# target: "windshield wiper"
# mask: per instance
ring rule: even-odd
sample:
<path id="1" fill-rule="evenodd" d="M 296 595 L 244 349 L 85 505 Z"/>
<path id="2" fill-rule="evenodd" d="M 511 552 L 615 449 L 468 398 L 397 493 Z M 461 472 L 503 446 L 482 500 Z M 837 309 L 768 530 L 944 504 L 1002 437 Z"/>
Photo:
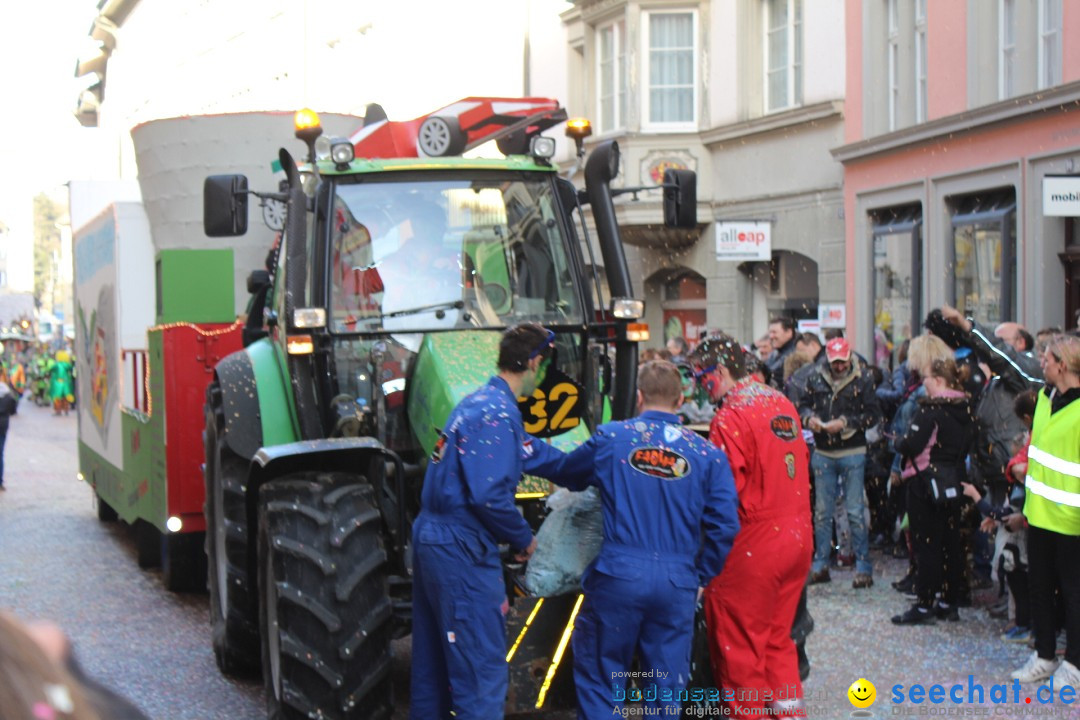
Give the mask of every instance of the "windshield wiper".
<path id="1" fill-rule="evenodd" d="M 464 301 L 460 299 L 453 301 L 449 301 L 395 311 L 381 314 L 379 318 L 390 318 L 418 314 L 426 312 L 435 311 L 436 318 L 442 320 L 445 316 L 445 310 L 450 309 L 464 309 Z"/>

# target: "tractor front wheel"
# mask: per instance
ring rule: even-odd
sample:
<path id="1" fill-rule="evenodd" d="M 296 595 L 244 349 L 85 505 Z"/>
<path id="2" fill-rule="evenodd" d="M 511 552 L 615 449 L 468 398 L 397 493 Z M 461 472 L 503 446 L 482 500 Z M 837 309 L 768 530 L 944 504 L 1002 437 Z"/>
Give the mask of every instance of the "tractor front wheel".
<path id="1" fill-rule="evenodd" d="M 230 450 L 224 440 L 225 420 L 221 390 L 216 380 L 208 386 L 204 443 L 206 452 L 205 477 L 205 512 L 206 522 L 205 545 L 213 646 L 217 663 L 222 672 L 228 675 L 254 675 L 259 669 L 259 641 L 255 601 L 252 596 L 256 579 L 248 577 L 247 557 L 248 547 L 248 525 L 245 498 L 247 462 Z"/>
<path id="2" fill-rule="evenodd" d="M 362 477 L 344 473 L 302 472 L 269 482 L 260 489 L 258 531 L 260 618 L 262 629 L 263 671 L 271 720 L 316 717 L 330 719 L 369 720 L 393 715 L 390 648 L 392 633 L 392 612 L 381 520 L 373 488 Z"/>

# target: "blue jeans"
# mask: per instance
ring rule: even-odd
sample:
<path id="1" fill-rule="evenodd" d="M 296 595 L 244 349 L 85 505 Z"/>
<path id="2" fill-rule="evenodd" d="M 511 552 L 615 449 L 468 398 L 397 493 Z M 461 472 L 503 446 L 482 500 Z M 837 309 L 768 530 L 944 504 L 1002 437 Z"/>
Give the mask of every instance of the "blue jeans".
<path id="1" fill-rule="evenodd" d="M 868 530 L 865 518 L 864 475 L 866 456 L 862 453 L 836 458 L 827 457 L 815 451 L 812 458 L 812 468 L 815 480 L 815 499 L 814 522 L 815 546 L 812 571 L 818 572 L 829 567 L 838 481 L 843 481 L 845 505 L 852 537 L 852 543 L 856 558 L 855 573 L 872 574 L 872 567 L 869 556 Z"/>

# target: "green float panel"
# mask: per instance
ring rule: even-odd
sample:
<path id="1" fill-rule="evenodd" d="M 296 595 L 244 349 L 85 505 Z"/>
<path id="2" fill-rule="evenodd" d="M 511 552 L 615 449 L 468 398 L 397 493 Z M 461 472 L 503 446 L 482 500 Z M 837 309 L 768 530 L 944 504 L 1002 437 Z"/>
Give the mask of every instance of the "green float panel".
<path id="1" fill-rule="evenodd" d="M 178 322 L 209 323 L 230 323 L 235 320 L 234 299 L 234 273 L 233 250 L 227 249 L 201 250 L 174 249 L 159 251 L 156 262 L 157 325 Z"/>

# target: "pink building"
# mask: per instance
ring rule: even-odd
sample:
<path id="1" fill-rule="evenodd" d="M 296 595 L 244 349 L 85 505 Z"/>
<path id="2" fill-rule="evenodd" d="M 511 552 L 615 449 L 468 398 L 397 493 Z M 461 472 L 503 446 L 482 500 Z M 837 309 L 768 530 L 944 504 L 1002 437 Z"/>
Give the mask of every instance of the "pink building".
<path id="1" fill-rule="evenodd" d="M 832 153 L 844 165 L 847 330 L 863 351 L 881 358 L 918 328 L 929 310 L 949 302 L 988 326 L 1014 318 L 1033 332 L 1045 326 L 1075 327 L 1074 314 L 1080 306 L 1080 230 L 1074 217 L 1080 215 L 1080 46 L 1064 39 L 1080 37 L 1080 3 L 1057 0 L 846 0 L 846 70 L 845 143 Z"/>

